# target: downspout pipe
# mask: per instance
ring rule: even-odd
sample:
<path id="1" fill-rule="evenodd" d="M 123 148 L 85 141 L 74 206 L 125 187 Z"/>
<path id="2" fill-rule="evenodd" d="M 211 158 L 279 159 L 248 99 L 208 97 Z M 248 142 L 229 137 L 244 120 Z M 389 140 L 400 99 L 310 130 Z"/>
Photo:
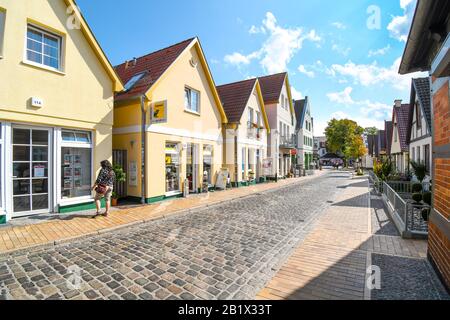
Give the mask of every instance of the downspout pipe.
<path id="1" fill-rule="evenodd" d="M 146 204 L 146 125 L 146 119 L 147 119 L 146 115 L 147 113 L 145 105 L 146 100 L 146 96 L 142 95 L 140 99 L 141 111 L 142 118 L 141 133 L 141 155 L 142 159 L 141 164 L 141 204 Z"/>

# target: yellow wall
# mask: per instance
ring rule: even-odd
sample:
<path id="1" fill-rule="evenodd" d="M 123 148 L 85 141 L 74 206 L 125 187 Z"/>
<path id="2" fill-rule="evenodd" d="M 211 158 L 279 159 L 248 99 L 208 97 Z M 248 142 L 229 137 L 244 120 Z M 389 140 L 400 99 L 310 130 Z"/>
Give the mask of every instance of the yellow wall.
<path id="1" fill-rule="evenodd" d="M 0 61 L 0 74 L 2 78 L 0 89 L 0 119 L 8 121 L 87 130 L 92 130 L 96 144 L 94 153 L 95 167 L 98 167 L 97 163 L 104 159 L 111 159 L 113 112 L 113 82 L 80 29 L 69 30 L 66 26 L 66 22 L 69 17 L 64 1 L 56 0 L 22 0 L 18 1 L 0 0 L 0 8 L 6 9 L 6 18 L 3 57 Z M 60 73 L 29 65 L 24 62 L 27 21 L 32 21 L 37 25 L 60 35 L 63 40 L 63 69 Z M 30 100 L 32 96 L 43 100 L 44 106 L 39 109 L 31 107 Z"/>
<path id="2" fill-rule="evenodd" d="M 222 166 L 223 157 L 222 124 L 222 120 L 205 72 L 200 62 L 198 45 L 194 45 L 185 51 L 154 87 L 151 91 L 151 102 L 166 101 L 168 112 L 168 123 L 148 125 L 147 130 L 146 166 L 147 170 L 147 198 L 165 196 L 165 148 L 166 142 L 174 142 L 182 144 L 194 143 L 199 145 L 199 174 L 197 187 L 201 187 L 203 168 L 202 150 L 204 145 L 212 145 L 214 149 L 213 160 L 213 184 L 215 180 L 215 175 Z M 140 159 L 140 138 L 141 110 L 138 101 L 127 105 L 119 104 L 115 107 L 114 140 L 114 149 L 128 150 L 128 159 Z M 184 104 L 184 93 L 185 85 L 200 92 L 200 114 L 195 114 L 185 111 Z M 180 186 L 186 177 L 186 150 L 182 150 Z M 141 192 L 140 187 L 132 190 L 128 186 L 129 196 L 140 196 Z M 132 139 L 136 140 L 135 148 L 131 150 L 129 146 Z M 190 62 L 192 58 L 198 63 L 195 69 Z M 148 112 L 147 117 L 147 125 L 150 121 L 150 116 Z"/>

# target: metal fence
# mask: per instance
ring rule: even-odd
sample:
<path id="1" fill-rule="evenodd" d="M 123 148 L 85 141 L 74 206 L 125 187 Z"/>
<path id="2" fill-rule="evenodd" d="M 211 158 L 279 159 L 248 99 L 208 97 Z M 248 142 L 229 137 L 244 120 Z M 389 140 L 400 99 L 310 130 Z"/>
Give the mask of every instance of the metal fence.
<path id="1" fill-rule="evenodd" d="M 425 204 L 412 202 L 401 195 L 387 182 L 383 182 L 383 199 L 388 207 L 395 224 L 397 228 L 403 237 L 411 238 L 412 237 L 426 237 L 428 234 L 428 219 L 431 209 L 431 207 Z M 399 189 L 404 191 L 404 184 Z M 394 183 L 393 187 L 400 186 Z"/>

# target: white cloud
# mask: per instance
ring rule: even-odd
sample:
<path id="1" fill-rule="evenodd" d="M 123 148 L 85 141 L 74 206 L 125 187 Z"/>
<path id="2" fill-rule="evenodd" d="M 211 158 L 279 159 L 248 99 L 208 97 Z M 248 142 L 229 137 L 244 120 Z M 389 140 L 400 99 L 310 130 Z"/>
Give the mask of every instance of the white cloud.
<path id="1" fill-rule="evenodd" d="M 369 127 L 376 127 L 380 129 L 384 128 L 384 120 L 377 119 L 371 118 L 373 117 L 359 116 L 353 116 L 349 115 L 342 111 L 338 111 L 334 113 L 331 116 L 330 120 L 334 118 L 335 119 L 339 120 L 348 119 L 354 121 L 360 126 L 364 128 Z M 322 128 L 323 132 L 327 126 L 326 124 L 323 130 Z"/>
<path id="2" fill-rule="evenodd" d="M 236 52 L 232 54 L 225 56 L 225 62 L 237 66 L 248 65 L 254 59 L 258 59 L 260 64 L 267 73 L 275 73 L 282 72 L 287 70 L 287 66 L 297 51 L 301 49 L 304 41 L 318 42 L 322 41 L 320 37 L 314 29 L 306 33 L 300 28 L 284 28 L 278 24 L 276 17 L 271 12 L 267 12 L 261 27 L 254 26 L 250 29 L 250 33 L 257 33 L 264 29 L 268 36 L 260 49 L 248 55 L 244 55 Z"/>
<path id="3" fill-rule="evenodd" d="M 298 71 L 303 74 L 304 74 L 309 77 L 312 78 L 316 77 L 315 76 L 315 73 L 312 71 L 308 71 L 304 65 L 300 65 L 298 68 Z"/>
<path id="4" fill-rule="evenodd" d="M 346 48 L 342 46 L 335 44 L 333 44 L 332 49 L 334 51 L 344 56 L 348 56 L 351 50 L 351 48 L 349 47 Z"/>
<path id="5" fill-rule="evenodd" d="M 347 26 L 341 22 L 333 22 L 331 25 L 338 29 L 344 30 L 347 29 Z"/>
<path id="6" fill-rule="evenodd" d="M 383 120 L 390 117 L 392 113 L 392 106 L 383 103 L 377 102 L 373 102 L 369 100 L 354 100 L 351 96 L 353 89 L 352 87 L 347 87 L 341 92 L 332 93 L 326 94 L 330 101 L 342 105 L 348 106 L 352 105 L 355 106 L 360 106 L 360 113 L 365 117 L 376 119 L 381 119 Z"/>
<path id="7" fill-rule="evenodd" d="M 299 100 L 303 99 L 304 96 L 303 95 L 300 91 L 297 90 L 293 87 L 291 87 L 291 91 L 292 97 L 294 100 Z"/>
<path id="8" fill-rule="evenodd" d="M 403 16 L 392 16 L 392 19 L 387 28 L 389 32 L 391 37 L 400 41 L 406 42 L 409 33 L 409 29 L 414 15 L 415 10 L 416 0 L 400 0 L 400 6 L 403 10 Z"/>
<path id="9" fill-rule="evenodd" d="M 327 96 L 331 102 L 336 102 L 334 103 L 342 104 L 351 105 L 355 103 L 351 97 L 351 92 L 352 94 L 353 88 L 351 87 L 346 87 L 343 92 L 328 93 Z"/>
<path id="10" fill-rule="evenodd" d="M 375 56 L 382 56 L 386 54 L 391 48 L 390 44 L 389 46 L 388 44 L 386 47 L 375 50 L 370 50 L 368 56 L 369 58 Z"/>
<path id="11" fill-rule="evenodd" d="M 381 67 L 375 61 L 371 64 L 356 64 L 350 61 L 343 65 L 335 64 L 325 72 L 334 77 L 341 76 L 352 79 L 355 84 L 359 84 L 367 87 L 372 85 L 381 84 L 387 84 L 391 85 L 398 90 L 406 90 L 410 88 L 411 84 L 411 78 L 414 78 L 427 76 L 426 73 L 416 73 L 402 76 L 398 74 L 401 58 L 398 58 L 389 68 Z"/>
<path id="12" fill-rule="evenodd" d="M 253 24 L 249 31 L 250 34 L 258 34 L 260 33 L 265 34 L 266 32 L 265 28 L 263 27 L 257 27 L 254 25 Z"/>
<path id="13" fill-rule="evenodd" d="M 257 58 L 260 54 L 257 52 L 252 53 L 248 55 L 244 55 L 240 53 L 236 52 L 235 53 L 228 55 L 225 56 L 224 61 L 229 64 L 234 65 L 239 67 L 243 65 L 247 65 L 251 63 L 252 60 Z"/>

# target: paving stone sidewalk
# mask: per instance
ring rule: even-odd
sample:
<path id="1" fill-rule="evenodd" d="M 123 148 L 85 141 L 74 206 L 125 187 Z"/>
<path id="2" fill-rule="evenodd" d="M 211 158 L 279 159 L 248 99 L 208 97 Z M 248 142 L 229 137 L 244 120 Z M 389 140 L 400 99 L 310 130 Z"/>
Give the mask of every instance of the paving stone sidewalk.
<path id="1" fill-rule="evenodd" d="M 271 300 L 303 300 L 318 299 L 345 300 L 424 299 L 449 299 L 448 295 L 426 259 L 427 242 L 422 240 L 406 240 L 401 238 L 384 210 L 383 204 L 379 197 L 370 193 L 368 179 L 355 179 L 343 187 L 338 199 L 325 213 L 311 232 L 275 276 L 258 295 L 256 299 Z M 368 267 L 374 265 L 381 269 L 381 290 L 366 289 Z"/>
<path id="2" fill-rule="evenodd" d="M 257 188 L 251 195 L 182 214 L 171 215 L 166 218 L 83 239 L 73 240 L 66 244 L 32 250 L 20 251 L 0 256 L 0 299 L 187 299 L 252 299 L 274 275 L 274 270 L 289 257 L 300 241 L 305 238 L 315 222 L 332 203 L 349 177 L 349 173 L 329 172 L 321 176 L 301 180 L 264 192 L 263 187 Z"/>

